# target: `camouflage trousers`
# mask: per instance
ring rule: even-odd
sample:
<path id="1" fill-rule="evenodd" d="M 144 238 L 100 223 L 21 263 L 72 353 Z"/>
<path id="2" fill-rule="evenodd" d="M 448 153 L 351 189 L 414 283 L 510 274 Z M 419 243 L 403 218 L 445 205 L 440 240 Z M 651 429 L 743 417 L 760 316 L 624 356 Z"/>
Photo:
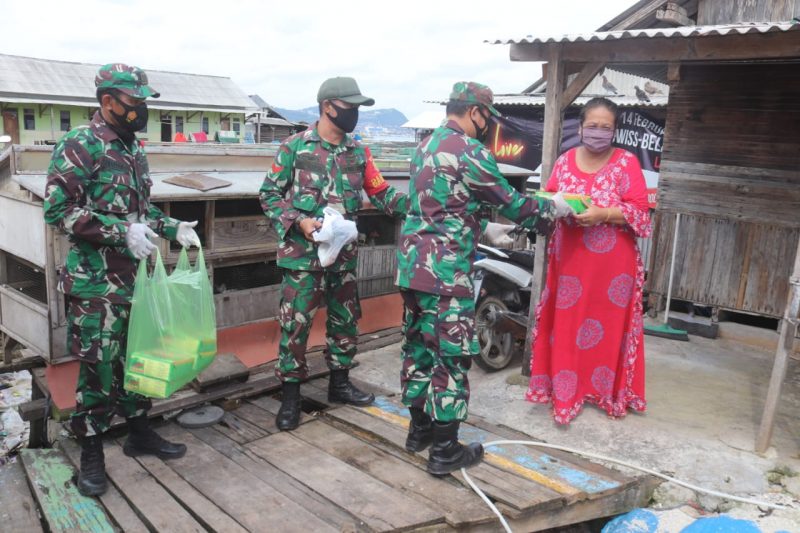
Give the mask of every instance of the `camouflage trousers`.
<path id="1" fill-rule="evenodd" d="M 401 383 L 402 387 L 402 401 L 407 406 L 422 409 L 435 420 L 444 422 L 467 420 L 469 391 L 468 371 L 471 366 L 472 357 L 478 353 L 479 347 L 475 331 L 475 304 L 472 298 L 444 296 L 411 290 L 400 290 L 404 305 Z"/>
<path id="2" fill-rule="evenodd" d="M 326 335 L 327 343 L 325 354 L 328 367 L 332 370 L 350 368 L 357 349 L 357 322 L 360 317 L 360 306 L 358 301 L 356 277 L 353 271 L 339 272 L 284 270 L 279 318 L 281 329 L 281 337 L 279 347 L 279 362 L 276 368 L 276 375 L 283 381 L 297 382 L 308 378 L 306 347 L 314 316 L 324 301 L 327 307 Z"/>
<path id="3" fill-rule="evenodd" d="M 111 420 L 115 414 L 126 418 L 143 414 L 151 407 L 151 401 L 145 397 L 123 389 L 127 334 L 130 306 L 110 303 L 101 299 L 84 300 L 69 297 L 68 308 L 68 344 L 69 354 L 81 358 L 76 394 L 76 410 L 70 421 L 72 431 L 77 437 L 100 435 L 109 428 Z"/>

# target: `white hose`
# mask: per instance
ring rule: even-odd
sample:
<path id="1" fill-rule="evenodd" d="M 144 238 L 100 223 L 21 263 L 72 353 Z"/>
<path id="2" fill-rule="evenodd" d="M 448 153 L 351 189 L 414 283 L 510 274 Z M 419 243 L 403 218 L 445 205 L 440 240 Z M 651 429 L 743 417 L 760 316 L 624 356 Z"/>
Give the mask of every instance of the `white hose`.
<path id="1" fill-rule="evenodd" d="M 563 446 L 552 444 L 532 441 L 512 440 L 498 440 L 484 443 L 484 448 L 496 445 L 524 445 L 559 450 L 602 461 L 613 463 L 650 474 L 694 491 L 729 500 L 778 510 L 787 508 L 784 506 L 753 499 L 743 498 L 729 494 L 704 488 L 685 482 L 651 469 L 628 463 L 624 461 Z M 469 485 L 490 508 L 500 521 L 506 533 L 513 533 L 507 522 L 497 508 L 471 479 L 468 475 L 466 469 L 462 467 L 461 472 Z"/>

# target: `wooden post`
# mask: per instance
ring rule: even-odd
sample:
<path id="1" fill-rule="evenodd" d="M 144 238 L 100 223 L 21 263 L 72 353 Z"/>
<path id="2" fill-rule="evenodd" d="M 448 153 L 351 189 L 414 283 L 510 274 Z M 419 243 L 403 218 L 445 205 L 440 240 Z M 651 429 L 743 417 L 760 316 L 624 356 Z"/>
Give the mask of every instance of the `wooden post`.
<path id="1" fill-rule="evenodd" d="M 800 313 L 800 240 L 799 238 L 792 275 L 790 279 L 790 290 L 781 327 L 780 335 L 768 391 L 761 423 L 757 437 L 755 447 L 756 452 L 764 453 L 769 446 L 774 426 L 774 421 L 787 368 L 789 357 L 793 349 Z"/>
<path id="2" fill-rule="evenodd" d="M 541 175 L 541 189 L 544 189 L 560 151 L 563 121 L 563 111 L 562 101 L 566 77 L 565 72 L 566 65 L 561 61 L 561 47 L 551 48 L 547 71 L 547 85 L 546 90 Z M 535 310 L 542 290 L 545 285 L 546 263 L 546 239 L 541 237 L 537 239 L 535 250 L 533 276 L 529 308 L 528 329 L 523 350 L 523 358 L 522 371 L 523 375 L 530 375 L 530 369 L 532 330 L 535 318 Z"/>

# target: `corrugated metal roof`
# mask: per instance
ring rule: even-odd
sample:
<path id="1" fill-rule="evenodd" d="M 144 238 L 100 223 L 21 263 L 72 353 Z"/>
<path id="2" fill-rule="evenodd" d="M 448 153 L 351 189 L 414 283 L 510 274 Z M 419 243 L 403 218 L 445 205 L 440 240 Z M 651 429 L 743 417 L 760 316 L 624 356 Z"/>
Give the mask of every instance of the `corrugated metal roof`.
<path id="1" fill-rule="evenodd" d="M 534 37 L 530 35 L 523 38 L 509 38 L 484 41 L 493 44 L 530 44 L 569 43 L 599 41 L 606 41 L 630 39 L 701 37 L 722 36 L 732 34 L 768 33 L 800 30 L 800 24 L 789 22 L 761 22 L 736 24 L 663 28 L 634 29 L 619 31 L 597 32 Z"/>
<path id="2" fill-rule="evenodd" d="M 592 98 L 600 96 L 608 99 L 623 107 L 635 107 L 633 106 L 651 107 L 666 106 L 668 102 L 668 96 L 662 95 L 648 95 L 651 102 L 645 102 L 639 101 L 635 95 L 615 95 L 602 92 L 597 93 L 585 92 L 574 100 L 573 105 L 582 105 Z M 532 94 L 495 95 L 494 101 L 496 106 L 538 106 L 540 107 L 545 105 L 545 93 Z"/>
<path id="3" fill-rule="evenodd" d="M 575 101 L 576 104 L 582 104 L 590 98 L 596 96 L 602 96 L 607 97 L 621 106 L 657 106 L 666 105 L 669 93 L 669 86 L 654 79 L 619 71 L 614 68 L 607 67 L 594 78 Z M 645 91 L 650 99 L 650 102 L 640 102 L 636 96 L 636 87 Z M 542 83 L 534 92 L 528 94 L 543 98 L 546 90 L 546 83 Z M 507 102 L 508 105 L 543 105 L 543 102 L 531 101 Z M 608 90 L 603 86 L 604 82 L 604 78 L 610 86 Z M 508 97 L 516 96 L 523 97 L 527 94 L 521 95 L 508 95 Z"/>
<path id="4" fill-rule="evenodd" d="M 403 128 L 418 129 L 433 129 L 439 126 L 446 117 L 444 107 L 443 109 L 434 111 L 430 110 L 427 110 L 412 118 L 402 125 Z"/>
<path id="5" fill-rule="evenodd" d="M 32 58 L 0 54 L 0 100 L 15 98 L 37 103 L 67 103 L 71 105 L 96 105 L 94 78 L 99 65 Z M 161 93 L 161 98 L 151 101 L 154 109 L 184 109 L 235 112 L 244 112 L 257 110 L 256 104 L 228 77 L 179 73 L 146 69 L 151 86 Z"/>

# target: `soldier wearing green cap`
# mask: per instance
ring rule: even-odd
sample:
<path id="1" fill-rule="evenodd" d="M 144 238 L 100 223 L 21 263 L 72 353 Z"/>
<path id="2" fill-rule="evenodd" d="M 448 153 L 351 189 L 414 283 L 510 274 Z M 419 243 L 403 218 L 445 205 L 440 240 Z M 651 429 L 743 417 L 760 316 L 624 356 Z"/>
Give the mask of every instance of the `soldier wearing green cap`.
<path id="1" fill-rule="evenodd" d="M 149 427 L 147 416 L 150 400 L 123 389 L 123 382 L 128 322 L 137 262 L 149 256 L 157 247 L 150 240 L 158 236 L 179 242 L 185 247 L 201 244 L 193 228 L 198 222 L 183 222 L 166 216 L 150 202 L 151 181 L 143 145 L 135 135 L 146 125 L 148 113 L 146 98 L 160 96 L 149 84 L 146 74 L 138 68 L 117 63 L 102 66 L 94 79 L 99 108 L 88 125 L 80 126 L 67 133 L 55 147 L 49 167 L 44 205 L 44 220 L 67 234 L 71 244 L 59 282 L 59 288 L 66 296 L 68 308 L 68 352 L 80 360 L 75 412 L 69 423 L 81 446 L 80 470 L 77 481 L 80 492 L 85 495 L 101 495 L 107 488 L 101 435 L 107 430 L 114 415 L 126 417 L 130 433 L 122 451 L 128 456 L 152 454 L 164 459 L 184 456 L 186 446 L 167 442 Z"/>
<path id="2" fill-rule="evenodd" d="M 411 418 L 406 446 L 409 451 L 417 452 L 429 447 L 428 473 L 439 476 L 478 463 L 484 454 L 480 443 L 461 445 L 458 440 L 459 423 L 467 418 L 469 394 L 468 372 L 472 357 L 479 353 L 475 330 L 475 302 L 471 277 L 478 238 L 488 225 L 483 208 L 496 208 L 502 215 L 542 234 L 550 232 L 555 218 L 572 212 L 562 197 L 546 200 L 523 196 L 510 186 L 500 172 L 493 154 L 484 145 L 492 116 L 500 116 L 493 104 L 493 93 L 488 87 L 474 82 L 459 82 L 454 85 L 446 110 L 447 118 L 431 135 L 422 141 L 411 161 L 408 211 L 400 238 L 397 279 L 404 305 L 401 387 L 403 403 L 409 407 Z"/>
<path id="3" fill-rule="evenodd" d="M 374 396 L 358 390 L 349 380 L 349 370 L 356 352 L 357 322 L 360 315 L 356 284 L 357 244 L 353 242 L 343 247 L 333 264 L 322 267 L 312 233 L 321 226 L 319 221 L 325 207 L 336 209 L 347 219 L 355 220 L 362 205 L 362 191 L 368 196 L 373 206 L 392 216 L 404 216 L 408 198 L 388 185 L 377 170 L 369 150 L 351 135 L 357 124 L 359 106 L 373 106 L 374 99 L 362 95 L 356 81 L 348 76 L 327 79 L 319 89 L 317 97 L 321 119 L 307 130 L 286 139 L 281 146 L 260 190 L 262 209 L 272 221 L 280 240 L 276 264 L 284 269 L 279 317 L 281 334 L 276 375 L 282 380 L 282 403 L 275 423 L 280 430 L 290 430 L 298 427 L 301 407 L 300 382 L 309 376 L 305 353 L 307 340 L 315 313 L 324 302 L 327 307 L 327 339 L 326 360 L 331 372 L 328 397 L 330 401 L 355 405 L 366 405 L 374 401 Z"/>

